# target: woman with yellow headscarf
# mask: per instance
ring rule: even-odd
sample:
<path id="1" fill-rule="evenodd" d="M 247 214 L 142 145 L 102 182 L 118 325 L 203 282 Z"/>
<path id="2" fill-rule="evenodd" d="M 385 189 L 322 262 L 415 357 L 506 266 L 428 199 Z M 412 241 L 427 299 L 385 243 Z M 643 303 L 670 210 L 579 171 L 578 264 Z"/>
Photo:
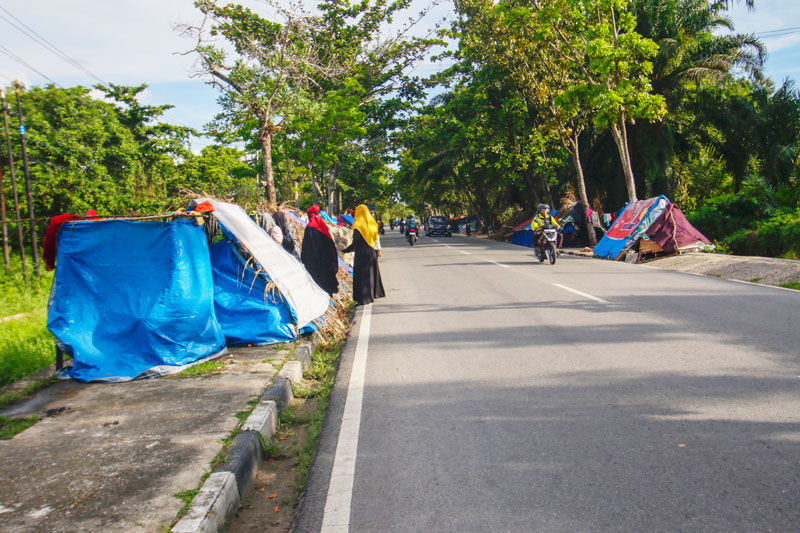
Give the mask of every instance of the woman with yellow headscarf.
<path id="1" fill-rule="evenodd" d="M 353 225 L 354 234 L 353 243 L 342 252 L 354 252 L 353 277 L 353 298 L 358 304 L 365 305 L 385 296 L 378 264 L 378 258 L 381 254 L 378 233 L 378 225 L 365 205 L 359 205 L 356 210 Z"/>

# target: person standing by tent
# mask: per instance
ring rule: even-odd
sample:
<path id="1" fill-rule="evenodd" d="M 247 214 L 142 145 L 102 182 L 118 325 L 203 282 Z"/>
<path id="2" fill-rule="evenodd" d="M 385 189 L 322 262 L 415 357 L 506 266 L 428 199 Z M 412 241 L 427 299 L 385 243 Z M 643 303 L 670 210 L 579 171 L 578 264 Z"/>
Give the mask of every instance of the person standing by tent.
<path id="1" fill-rule="evenodd" d="M 282 235 L 282 239 L 280 243 L 284 249 L 299 260 L 301 259 L 296 247 L 296 233 L 293 227 L 289 223 L 285 214 L 281 211 L 277 211 L 273 216 L 273 219 L 276 225 L 281 229 Z"/>
<path id="2" fill-rule="evenodd" d="M 378 233 L 378 225 L 370 214 L 366 205 L 359 205 L 356 210 L 353 226 L 353 243 L 342 251 L 346 253 L 355 252 L 353 268 L 354 272 L 353 289 L 353 298 L 358 304 L 365 305 L 385 296 L 380 274 L 378 259 L 381 255 L 380 244 Z"/>
<path id="3" fill-rule="evenodd" d="M 301 252 L 301 260 L 306 269 L 317 284 L 332 296 L 338 292 L 339 284 L 337 279 L 338 265 L 338 254 L 334 243 L 326 224 L 320 215 L 320 208 L 315 203 L 307 211 L 309 219 L 305 231 Z"/>

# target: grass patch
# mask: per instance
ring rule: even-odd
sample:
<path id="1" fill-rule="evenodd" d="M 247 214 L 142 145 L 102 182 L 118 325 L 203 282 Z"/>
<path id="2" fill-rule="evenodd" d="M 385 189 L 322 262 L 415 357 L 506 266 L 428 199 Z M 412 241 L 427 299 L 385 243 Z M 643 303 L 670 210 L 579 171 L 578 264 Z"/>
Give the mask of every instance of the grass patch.
<path id="1" fill-rule="evenodd" d="M 787 283 L 782 283 L 778 286 L 785 288 L 793 289 L 796 290 L 800 290 L 800 282 L 785 282 Z"/>
<path id="2" fill-rule="evenodd" d="M 181 491 L 172 495 L 174 497 L 184 502 L 184 504 L 179 511 L 176 520 L 176 522 L 180 520 L 185 514 L 188 510 L 193 500 L 199 492 L 199 488 L 195 489 L 189 489 Z M 166 528 L 166 532 L 170 530 L 169 528 Z"/>
<path id="3" fill-rule="evenodd" d="M 309 474 L 309 470 L 314 457 L 330 395 L 333 388 L 336 370 L 340 354 L 345 342 L 344 338 L 340 338 L 319 346 L 312 356 L 312 365 L 307 375 L 307 379 L 312 382 L 311 387 L 314 391 L 314 396 L 317 400 L 317 410 L 310 415 L 296 421 L 305 425 L 307 429 L 307 441 L 296 457 L 296 470 L 294 504 L 298 504 L 303 493 Z M 285 412 L 287 421 L 295 417 L 288 408 Z"/>
<path id="4" fill-rule="evenodd" d="M 758 277 L 754 278 L 753 278 L 750 280 L 748 280 L 752 283 L 758 283 L 764 278 Z"/>
<path id="5" fill-rule="evenodd" d="M 41 419 L 35 415 L 29 418 L 19 417 L 12 418 L 4 417 L 0 417 L 0 440 L 9 440 L 19 433 L 31 426 Z"/>
<path id="6" fill-rule="evenodd" d="M 11 270 L 0 275 L 0 318 L 25 313 L 29 315 L 24 317 L 5 321 L 0 326 L 0 387 L 10 384 L 53 363 L 55 359 L 55 344 L 52 336 L 46 328 L 46 308 L 54 273 L 42 270 L 42 279 L 37 279 L 33 273 L 33 264 L 28 256 L 29 285 L 26 285 L 22 273 L 22 265 L 17 254 L 11 257 Z"/>
<path id="7" fill-rule="evenodd" d="M 43 308 L 32 311 L 29 316 L 4 322 L 0 326 L 0 387 L 5 386 L 46 367 L 55 361 L 55 343 L 52 335 L 46 328 L 46 310 Z"/>
<path id="8" fill-rule="evenodd" d="M 22 390 L 9 392 L 0 395 L 0 408 L 7 406 L 20 400 L 49 385 L 57 380 L 55 377 L 50 377 L 45 379 L 28 383 Z"/>
<path id="9" fill-rule="evenodd" d="M 263 455 L 267 459 L 279 459 L 285 457 L 286 451 L 278 442 L 275 438 L 268 441 L 263 435 L 259 434 L 259 438 Z"/>
<path id="10" fill-rule="evenodd" d="M 225 366 L 224 363 L 216 360 L 208 361 L 193 366 L 174 375 L 176 378 L 190 378 L 199 377 L 207 375 L 219 375 L 218 371 Z"/>

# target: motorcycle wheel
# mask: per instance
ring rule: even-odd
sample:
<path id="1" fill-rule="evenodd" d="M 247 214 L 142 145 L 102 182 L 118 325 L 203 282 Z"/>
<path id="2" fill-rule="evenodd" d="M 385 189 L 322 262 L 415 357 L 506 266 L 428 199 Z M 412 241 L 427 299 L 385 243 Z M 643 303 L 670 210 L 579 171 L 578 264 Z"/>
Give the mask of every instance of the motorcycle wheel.
<path id="1" fill-rule="evenodd" d="M 555 245 L 552 243 L 548 243 L 548 256 L 550 264 L 555 264 L 556 260 L 557 253 L 556 252 Z"/>

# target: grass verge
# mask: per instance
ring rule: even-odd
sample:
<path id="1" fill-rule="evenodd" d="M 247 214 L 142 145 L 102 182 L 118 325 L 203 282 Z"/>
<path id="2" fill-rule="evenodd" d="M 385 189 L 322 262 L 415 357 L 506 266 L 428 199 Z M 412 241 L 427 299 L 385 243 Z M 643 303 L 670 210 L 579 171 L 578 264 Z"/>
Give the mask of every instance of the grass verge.
<path id="1" fill-rule="evenodd" d="M 217 360 L 211 360 L 193 366 L 174 375 L 175 378 L 194 378 L 209 375 L 216 375 L 220 373 L 219 370 L 225 366 L 224 363 Z"/>
<path id="2" fill-rule="evenodd" d="M 41 419 L 35 415 L 29 418 L 19 417 L 10 418 L 6 417 L 0 417 L 0 440 L 9 440 L 19 433 L 31 426 Z"/>
<path id="3" fill-rule="evenodd" d="M 312 365 L 306 376 L 306 386 L 297 395 L 302 398 L 317 398 L 316 411 L 306 416 L 300 417 L 295 416 L 290 410 L 286 410 L 282 416 L 287 425 L 304 425 L 307 431 L 306 442 L 296 453 L 295 481 L 294 485 L 295 491 L 293 503 L 296 507 L 301 498 L 308 478 L 310 466 L 313 460 L 329 400 L 330 394 L 333 388 L 336 370 L 345 339 L 339 338 L 319 346 L 312 356 Z"/>
<path id="4" fill-rule="evenodd" d="M 55 358 L 55 347 L 52 335 L 46 328 L 46 308 L 54 272 L 43 271 L 40 280 L 33 275 L 33 264 L 28 255 L 28 264 L 29 284 L 25 283 L 22 271 L 22 264 L 17 254 L 11 257 L 11 269 L 0 274 L 0 318 L 23 314 L 27 316 L 5 320 L 0 326 L 0 387 L 10 384 L 53 363 Z"/>
<path id="5" fill-rule="evenodd" d="M 786 283 L 782 283 L 781 282 L 780 287 L 792 289 L 796 290 L 800 290 L 800 282 L 788 282 Z"/>
<path id="6" fill-rule="evenodd" d="M 8 392 L 0 395 L 0 409 L 6 406 L 17 402 L 22 399 L 47 386 L 56 381 L 56 377 L 52 377 L 28 383 L 22 390 Z"/>

